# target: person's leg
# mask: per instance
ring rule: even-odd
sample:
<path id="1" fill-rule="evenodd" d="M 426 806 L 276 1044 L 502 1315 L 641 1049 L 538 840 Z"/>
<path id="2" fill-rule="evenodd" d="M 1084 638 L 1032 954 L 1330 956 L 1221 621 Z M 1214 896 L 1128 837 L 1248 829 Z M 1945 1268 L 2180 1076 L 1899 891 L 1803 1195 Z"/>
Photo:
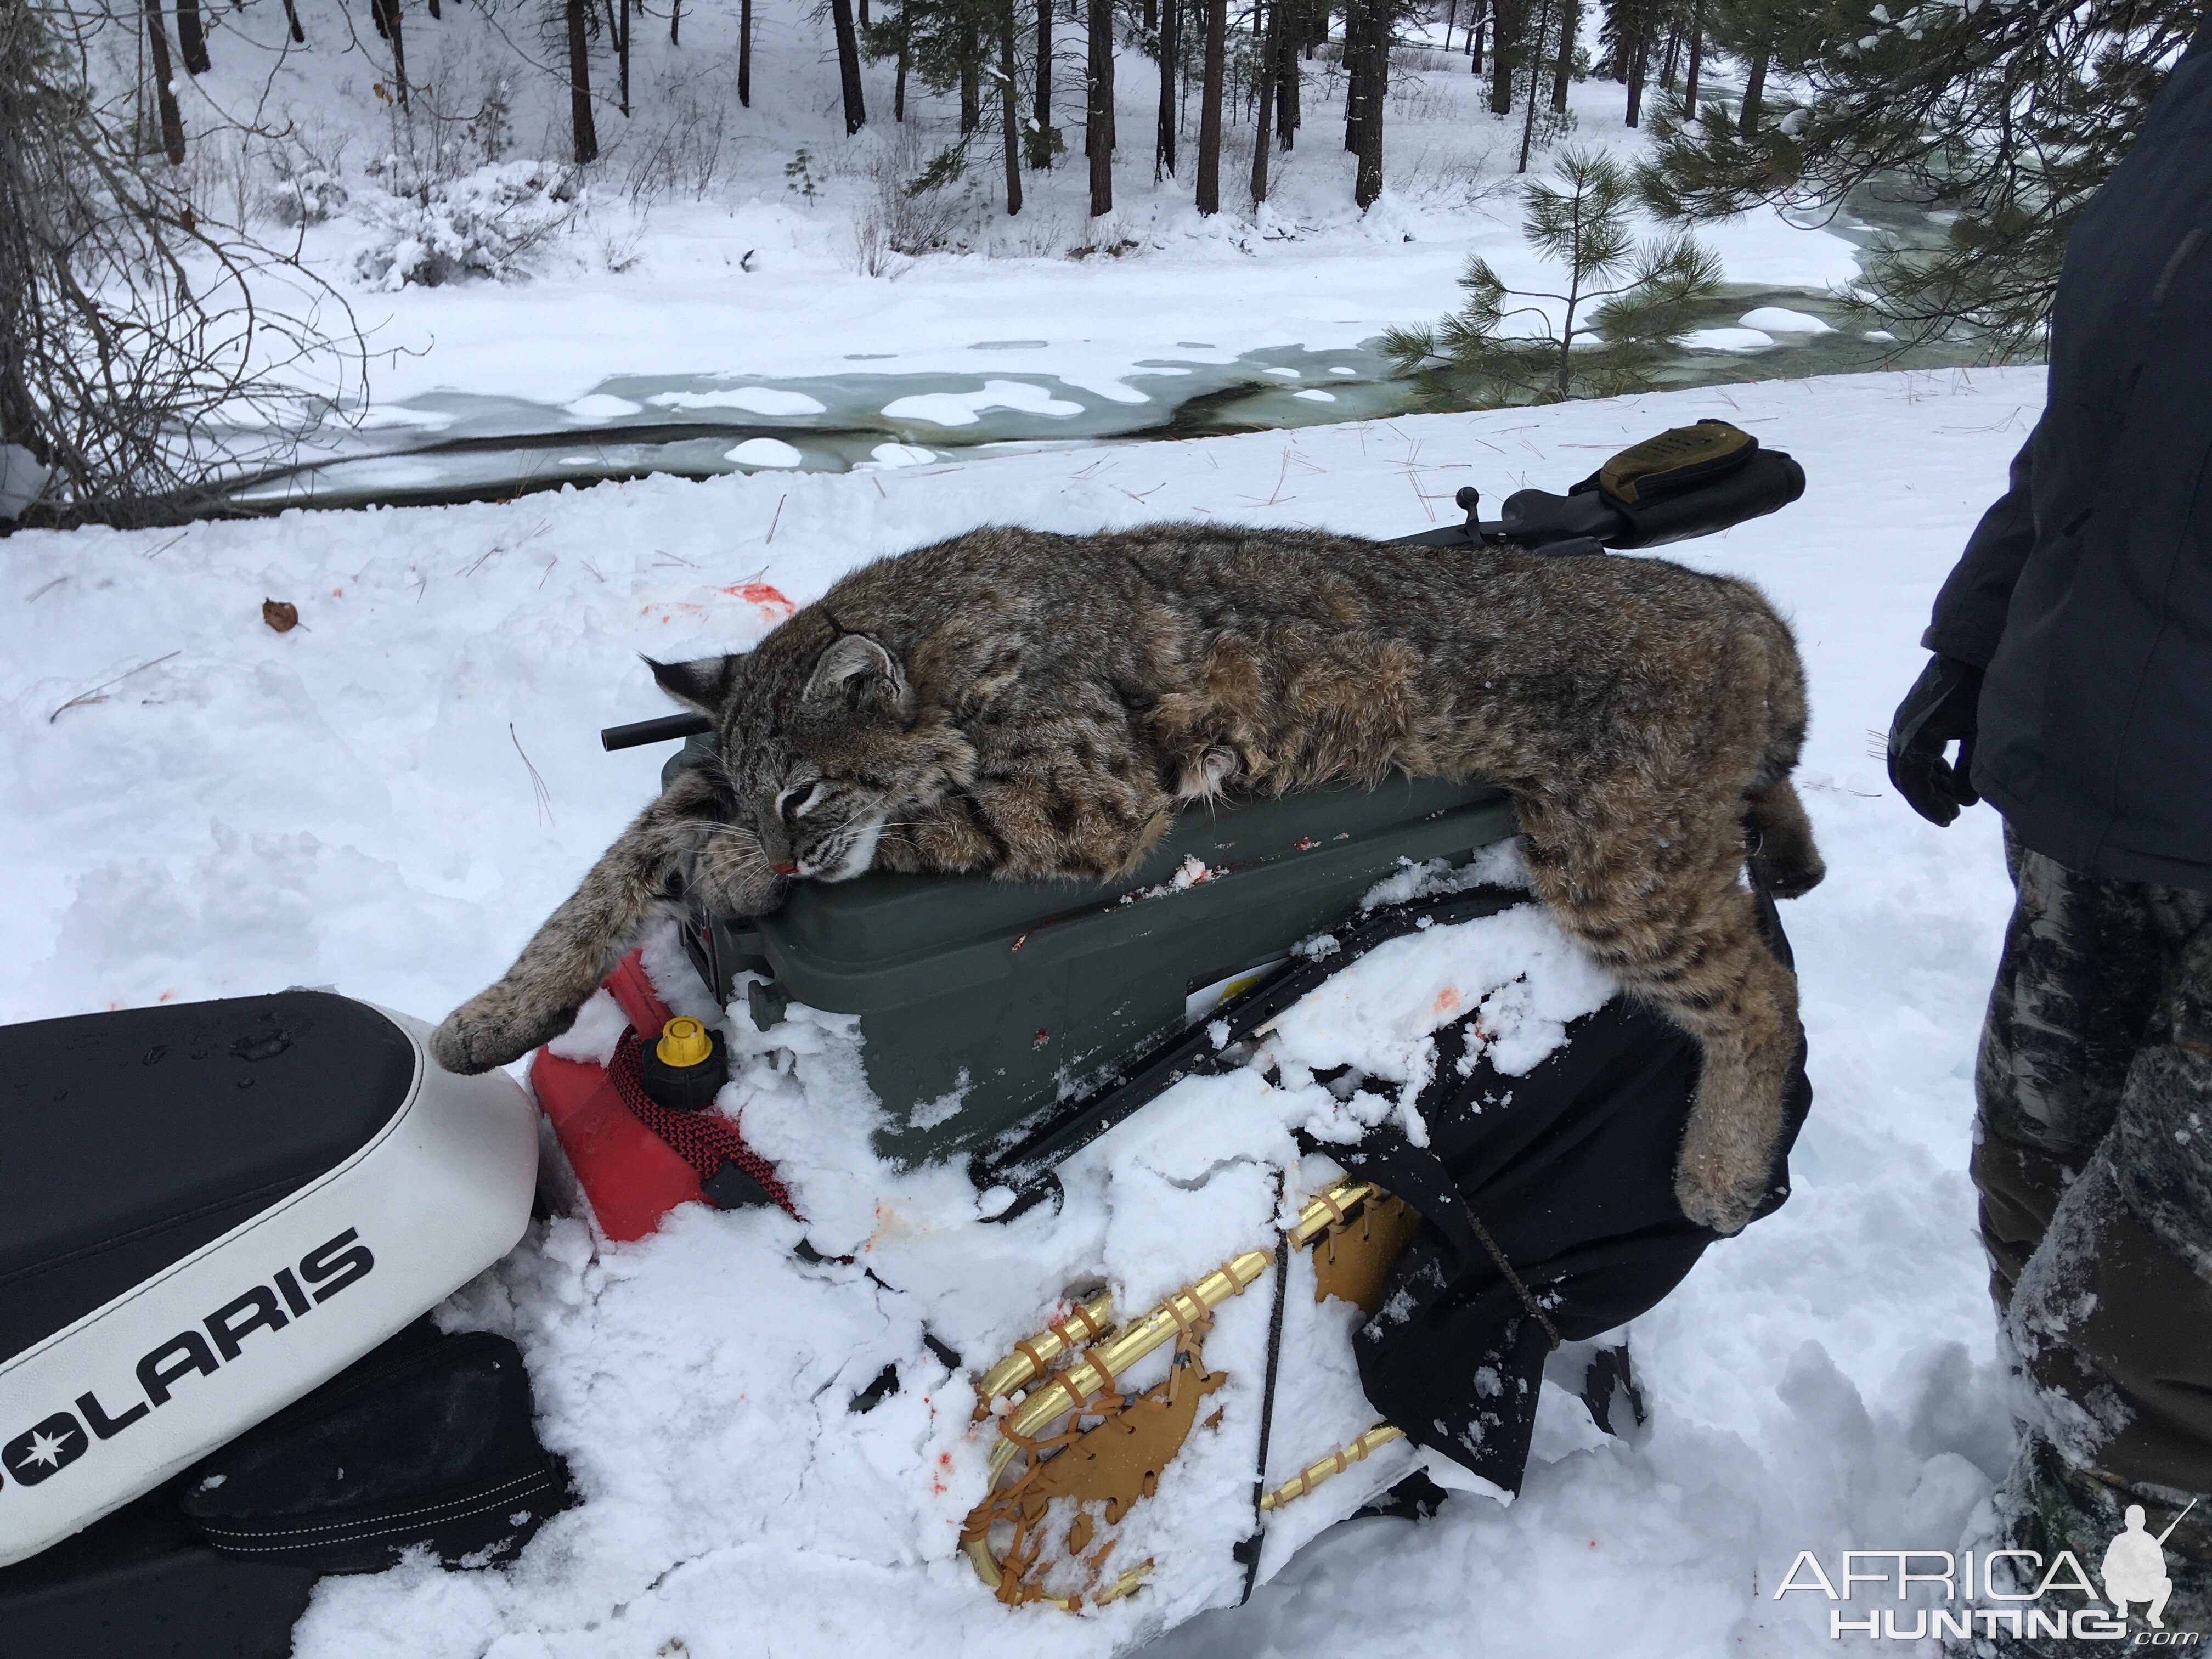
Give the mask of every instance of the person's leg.
<path id="1" fill-rule="evenodd" d="M 2125 1505 L 2142 1502 L 2157 1533 L 2198 1492 L 2212 1492 L 2212 1285 L 2198 1270 L 2212 1270 L 2212 938 L 2204 894 L 2081 878 L 2033 854 L 2014 851 L 2020 898 L 1992 1003 L 1978 1077 L 1981 1133 L 1973 1163 L 1995 1292 L 2023 1390 L 2023 1445 L 1997 1505 L 2006 1542 L 2050 1557 L 2066 1548 L 2093 1565 L 2123 1525 Z M 2192 1514 L 2168 1541 L 2167 1557 L 2183 1626 L 2212 1628 L 2212 1530 Z"/>

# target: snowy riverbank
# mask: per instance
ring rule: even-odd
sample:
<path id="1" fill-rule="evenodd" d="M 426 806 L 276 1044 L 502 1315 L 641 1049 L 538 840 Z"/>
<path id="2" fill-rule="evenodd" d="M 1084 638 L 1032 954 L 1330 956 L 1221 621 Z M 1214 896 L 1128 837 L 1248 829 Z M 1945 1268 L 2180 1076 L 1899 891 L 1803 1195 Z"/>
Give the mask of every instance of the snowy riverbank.
<path id="1" fill-rule="evenodd" d="M 319 983 L 434 1017 L 492 976 L 652 787 L 658 753 L 600 754 L 595 728 L 660 709 L 637 658 L 745 646 L 854 562 L 1000 518 L 1073 532 L 1193 514 L 1390 536 L 1450 516 L 1453 489 L 1564 488 L 1629 441 L 1710 414 L 1735 420 L 1803 461 L 1811 483 L 1796 507 L 1675 554 L 1759 580 L 1796 620 L 1811 675 L 1814 720 L 1801 781 L 1832 870 L 1827 884 L 1791 908 L 1818 1097 L 1786 1210 L 1709 1256 L 1633 1338 L 1653 1423 L 1629 1444 L 1596 1437 L 1571 1397 L 1549 1393 L 1528 1490 L 1510 1509 L 1463 1495 L 1426 1525 L 1367 1521 L 1329 1533 L 1240 1612 L 1207 1614 L 1164 1643 L 1170 1653 L 1591 1651 L 1678 1659 L 1830 1652 L 1824 1601 L 1770 1595 L 1799 1549 L 1947 1547 L 2008 1453 L 1966 1164 L 1972 1045 L 2008 896 L 1990 814 L 1939 833 L 1889 794 L 1869 744 L 1916 671 L 1928 602 L 2040 405 L 2040 371 L 1844 378 L 836 476 L 667 480 L 441 510 L 316 514 L 144 533 L 23 533 L 4 543 L 0 834 L 13 898 L 0 1019 Z M 326 1583 L 301 1634 L 305 1656 L 696 1656 L 1100 1651 L 1137 1631 L 1140 1613 L 1080 1622 L 994 1607 L 951 1553 L 942 1518 L 965 1511 L 975 1474 L 922 1392 L 848 1420 L 842 1401 L 914 1344 L 920 1325 L 852 1273 L 796 1267 L 779 1217 L 690 1214 L 654 1242 L 598 1254 L 574 1223 L 464 1297 L 468 1314 L 515 1328 L 538 1375 L 551 1442 L 576 1459 L 593 1502 L 555 1524 L 506 1575 L 395 1574 Z M 264 597 L 296 603 L 303 625 L 280 637 L 260 620 Z M 1117 1264 L 1151 1260 L 1132 1234 L 1105 1247 Z"/>

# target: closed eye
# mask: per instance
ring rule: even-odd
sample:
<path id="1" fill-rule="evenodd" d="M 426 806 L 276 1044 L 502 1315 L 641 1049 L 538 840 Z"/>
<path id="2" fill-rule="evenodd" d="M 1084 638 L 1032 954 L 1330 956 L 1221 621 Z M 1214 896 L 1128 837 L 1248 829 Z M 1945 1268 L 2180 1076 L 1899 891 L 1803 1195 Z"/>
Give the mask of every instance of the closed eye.
<path id="1" fill-rule="evenodd" d="M 823 794 L 819 780 L 803 786 L 795 786 L 781 792 L 776 799 L 776 809 L 779 817 L 787 823 L 797 822 L 820 805 Z"/>

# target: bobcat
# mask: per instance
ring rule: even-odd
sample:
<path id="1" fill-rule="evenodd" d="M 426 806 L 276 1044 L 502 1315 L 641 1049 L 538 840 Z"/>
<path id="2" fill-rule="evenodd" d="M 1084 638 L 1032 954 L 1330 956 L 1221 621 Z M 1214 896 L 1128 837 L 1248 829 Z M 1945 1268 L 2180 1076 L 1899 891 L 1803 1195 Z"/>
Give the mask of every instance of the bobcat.
<path id="1" fill-rule="evenodd" d="M 433 1037 L 436 1058 L 459 1073 L 503 1065 L 567 1028 L 585 998 L 665 902 L 687 893 L 727 914 L 772 909 L 792 880 L 842 880 L 869 869 L 986 872 L 1002 878 L 1109 878 L 1133 870 L 1184 804 L 1233 791 L 1279 793 L 1346 778 L 1376 784 L 1390 773 L 1492 779 L 1515 801 L 1534 890 L 1592 956 L 1701 1043 L 1705 1066 L 1675 1176 L 1685 1212 L 1722 1233 L 1740 1230 L 1760 1202 L 1796 1043 L 1796 980 L 1763 944 L 1742 872 L 1749 823 L 1761 875 L 1784 896 L 1808 891 L 1825 872 L 1790 778 L 1807 723 L 1802 670 L 1789 629 L 1753 586 L 1657 560 L 1403 547 L 1333 535 L 1201 524 L 1170 524 L 1085 538 L 990 526 L 854 570 L 745 654 L 650 666 L 665 690 L 715 720 L 720 763 L 685 772 L 617 842 L 498 982 L 453 1012 Z"/>

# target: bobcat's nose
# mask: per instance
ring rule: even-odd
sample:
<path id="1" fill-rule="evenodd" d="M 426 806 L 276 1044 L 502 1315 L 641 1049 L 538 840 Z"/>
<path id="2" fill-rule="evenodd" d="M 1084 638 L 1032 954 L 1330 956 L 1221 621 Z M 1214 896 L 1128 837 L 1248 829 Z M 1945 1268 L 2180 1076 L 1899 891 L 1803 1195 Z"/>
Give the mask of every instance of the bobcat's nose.
<path id="1" fill-rule="evenodd" d="M 771 866 L 773 872 L 781 877 L 793 877 L 799 874 L 799 866 L 795 862 L 775 864 Z"/>

